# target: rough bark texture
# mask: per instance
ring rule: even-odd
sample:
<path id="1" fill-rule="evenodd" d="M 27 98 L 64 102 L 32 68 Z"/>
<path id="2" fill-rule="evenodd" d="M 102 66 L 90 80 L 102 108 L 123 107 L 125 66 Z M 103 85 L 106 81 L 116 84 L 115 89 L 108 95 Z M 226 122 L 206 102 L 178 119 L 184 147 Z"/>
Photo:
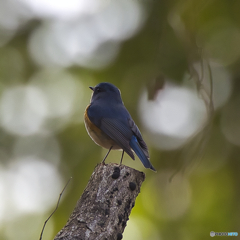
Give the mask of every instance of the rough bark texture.
<path id="1" fill-rule="evenodd" d="M 136 197 L 139 194 L 141 185 L 145 178 L 144 173 L 138 171 L 123 165 L 109 164 L 108 165 L 100 164 L 96 166 L 96 167 L 89 181 L 87 186 L 77 204 L 67 223 L 57 235 L 54 240 L 102 240 L 100 239 L 109 240 L 118 240 L 122 239 L 122 234 L 126 226 L 131 211 L 134 206 Z"/>

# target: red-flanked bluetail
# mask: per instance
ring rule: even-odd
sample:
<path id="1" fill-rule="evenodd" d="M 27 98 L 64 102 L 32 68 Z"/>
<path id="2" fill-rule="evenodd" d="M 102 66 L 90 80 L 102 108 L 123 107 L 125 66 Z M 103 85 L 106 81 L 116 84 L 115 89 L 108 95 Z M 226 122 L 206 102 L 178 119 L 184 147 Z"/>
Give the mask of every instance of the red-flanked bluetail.
<path id="1" fill-rule="evenodd" d="M 134 151 L 141 161 L 146 168 L 150 168 L 151 170 L 156 171 L 149 160 L 149 155 L 147 146 L 143 139 L 141 134 L 137 126 L 134 122 L 131 116 L 125 107 L 122 101 L 120 92 L 118 88 L 112 84 L 108 83 L 101 83 L 96 86 L 90 88 L 93 92 L 90 103 L 87 107 L 84 115 L 85 125 L 88 133 L 94 142 L 100 146 L 109 150 L 105 157 L 102 162 L 104 162 L 109 153 L 112 149 L 122 149 L 123 151 L 121 160 L 120 165 L 125 151 L 134 161 L 135 158 L 133 152 Z"/>

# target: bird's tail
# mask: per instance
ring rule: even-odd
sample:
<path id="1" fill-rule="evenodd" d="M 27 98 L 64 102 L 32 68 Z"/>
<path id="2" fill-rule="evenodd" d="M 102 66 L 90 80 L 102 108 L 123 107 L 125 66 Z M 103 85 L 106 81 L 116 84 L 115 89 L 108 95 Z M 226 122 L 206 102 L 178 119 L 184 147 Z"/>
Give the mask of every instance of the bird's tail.
<path id="1" fill-rule="evenodd" d="M 133 135 L 129 144 L 130 144 L 130 146 L 134 151 L 141 161 L 146 168 L 150 168 L 151 170 L 156 171 L 154 167 L 152 165 L 148 158 L 144 153 L 136 137 Z"/>

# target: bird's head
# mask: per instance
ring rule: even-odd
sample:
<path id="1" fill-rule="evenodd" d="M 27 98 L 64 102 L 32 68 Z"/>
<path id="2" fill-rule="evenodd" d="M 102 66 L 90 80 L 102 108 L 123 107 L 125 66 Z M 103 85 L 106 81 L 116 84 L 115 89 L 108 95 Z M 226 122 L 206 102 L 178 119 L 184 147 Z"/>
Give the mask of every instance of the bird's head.
<path id="1" fill-rule="evenodd" d="M 89 87 L 93 92 L 91 99 L 91 103 L 101 100 L 105 101 L 109 101 L 111 104 L 112 100 L 114 102 L 122 102 L 120 90 L 117 87 L 110 83 L 104 82 L 99 84 L 94 87 Z"/>

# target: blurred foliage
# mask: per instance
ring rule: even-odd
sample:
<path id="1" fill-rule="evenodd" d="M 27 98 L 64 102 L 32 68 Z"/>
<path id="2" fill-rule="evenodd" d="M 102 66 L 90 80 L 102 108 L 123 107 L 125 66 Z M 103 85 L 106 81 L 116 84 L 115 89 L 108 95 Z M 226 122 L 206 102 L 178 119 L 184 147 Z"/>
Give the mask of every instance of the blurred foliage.
<path id="1" fill-rule="evenodd" d="M 87 183 L 96 164 L 100 162 L 106 151 L 94 144 L 87 134 L 83 122 L 84 109 L 89 102 L 91 92 L 87 87 L 103 82 L 111 82 L 120 88 L 124 103 L 142 132 L 150 150 L 151 161 L 157 170 L 157 174 L 143 168 L 139 160 L 133 161 L 126 155 L 123 163 L 146 172 L 146 179 L 131 215 L 124 234 L 124 239 L 138 240 L 179 239 L 205 239 L 211 232 L 239 232 L 240 210 L 239 206 L 240 192 L 240 161 L 240 113 L 239 109 L 240 45 L 240 1 L 236 0 L 209 0 L 191 1 L 174 0 L 168 1 L 146 0 L 128 0 L 138 2 L 145 11 L 142 25 L 134 36 L 121 42 L 116 58 L 104 67 L 94 68 L 78 64 L 63 66 L 55 64 L 44 66 L 38 63 L 31 52 L 30 44 L 33 32 L 51 20 L 36 16 L 29 20 L 20 24 L 14 32 L 4 31 L 4 27 L 0 26 L 0 39 L 2 36 L 0 51 L 0 88 L 1 100 L 6 94 L 6 90 L 15 87 L 19 89 L 14 96 L 26 93 L 20 87 L 25 86 L 41 86 L 42 91 L 49 91 L 44 88 L 50 80 L 43 74 L 57 72 L 53 77 L 57 81 L 63 76 L 70 79 L 72 85 L 68 88 L 63 84 L 59 91 L 50 90 L 49 96 L 54 98 L 54 104 L 58 104 L 65 90 L 74 96 L 71 103 L 74 110 L 70 114 L 64 97 L 58 109 L 41 124 L 41 131 L 33 134 L 40 136 L 53 136 L 55 140 L 51 140 L 39 150 L 35 145 L 26 148 L 26 154 L 35 155 L 46 161 L 59 151 L 60 159 L 54 165 L 61 179 L 57 185 L 50 207 L 44 208 L 45 201 L 41 202 L 43 206 L 40 211 L 22 210 L 15 214 L 9 212 L 19 209 L 10 204 L 19 200 L 8 200 L 18 196 L 2 191 L 2 182 L 0 186 L 0 195 L 5 202 L 0 209 L 0 239 L 36 239 L 40 234 L 42 225 L 54 207 L 62 187 L 69 177 L 74 178 L 65 192 L 59 208 L 49 222 L 43 236 L 43 240 L 52 239 L 66 222 Z M 195 70 L 195 63 L 204 62 L 220 64 L 229 74 L 232 92 L 226 101 L 209 116 L 209 121 L 204 128 L 186 141 L 184 145 L 176 149 L 166 150 L 156 147 L 140 119 L 138 109 L 139 99 L 144 88 L 148 89 L 148 99 L 153 100 L 169 81 L 179 86 L 183 84 L 192 84 L 193 88 L 198 89 L 199 98 L 203 97 L 209 105 L 212 99 L 208 89 L 200 92 L 203 85 L 201 74 Z M 18 145 L 30 136 L 9 131 L 7 119 L 1 117 L 0 153 L 1 159 L 0 180 L 8 181 L 7 189 L 11 188 L 16 169 L 5 179 L 3 172 L 19 159 L 19 154 L 16 149 L 16 141 Z M 106 162 L 119 162 L 121 153 L 112 151 Z M 41 104 L 34 93 L 32 106 L 38 108 Z M 46 153 L 55 141 L 59 149 Z M 223 95 L 226 89 L 224 88 L 216 94 Z M 19 191 L 24 195 L 26 190 L 22 187 Z M 210 74 L 205 64 L 203 70 Z M 14 1 L 7 0 L 8 4 L 14 4 Z M 201 96 L 207 92 L 207 98 Z M 3 99 L 0 106 L 3 110 Z M 31 140 L 27 140 L 27 147 Z M 45 49 L 37 49 L 41 52 Z"/>

